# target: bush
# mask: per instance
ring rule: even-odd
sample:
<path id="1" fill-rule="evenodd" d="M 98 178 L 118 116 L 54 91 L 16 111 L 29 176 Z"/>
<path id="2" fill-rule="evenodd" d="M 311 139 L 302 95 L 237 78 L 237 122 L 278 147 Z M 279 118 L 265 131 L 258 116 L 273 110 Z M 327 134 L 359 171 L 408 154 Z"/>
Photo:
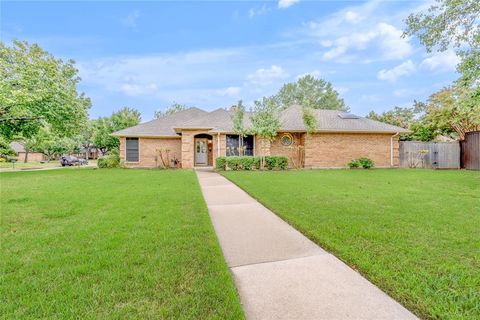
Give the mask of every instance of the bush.
<path id="1" fill-rule="evenodd" d="M 220 157 L 216 158 L 216 168 L 219 170 L 223 170 L 230 169 L 235 171 L 242 170 L 259 170 L 261 166 L 261 157 L 253 156 L 232 156 L 230 157 Z M 265 159 L 266 167 L 270 170 L 277 169 L 283 170 L 287 169 L 288 163 L 288 158 L 284 156 L 266 156 Z"/>
<path id="2" fill-rule="evenodd" d="M 374 163 L 371 159 L 363 157 L 365 158 L 363 158 L 358 159 L 358 160 L 363 168 L 365 169 L 369 169 L 373 167 L 374 167 Z"/>
<path id="3" fill-rule="evenodd" d="M 254 157 L 248 156 L 242 156 L 244 157 L 240 157 L 240 160 L 242 165 L 242 169 L 245 170 L 252 170 L 253 168 L 254 161 Z"/>
<path id="4" fill-rule="evenodd" d="M 120 166 L 120 158 L 117 152 L 113 152 L 109 154 L 98 159 L 97 164 L 98 168 L 119 168 Z"/>
<path id="5" fill-rule="evenodd" d="M 355 159 L 353 160 L 352 160 L 347 164 L 350 169 L 359 168 L 361 165 L 359 161 L 360 160 Z"/>
<path id="6" fill-rule="evenodd" d="M 227 167 L 235 171 L 242 169 L 241 164 L 242 164 L 241 157 L 235 156 L 231 156 L 233 157 L 227 157 L 226 159 Z"/>
<path id="7" fill-rule="evenodd" d="M 219 157 L 217 158 L 216 159 L 216 169 L 224 171 L 225 169 L 226 171 L 226 157 Z"/>
<path id="8" fill-rule="evenodd" d="M 272 170 L 276 168 L 280 169 L 281 170 L 286 170 L 288 165 L 288 158 L 284 156 L 266 156 L 265 159 L 265 165 L 268 170 Z"/>
<path id="9" fill-rule="evenodd" d="M 347 164 L 351 169 L 355 168 L 359 168 L 361 167 L 365 169 L 369 169 L 373 167 L 374 167 L 374 163 L 371 159 L 363 157 L 364 158 L 360 158 L 352 160 Z"/>

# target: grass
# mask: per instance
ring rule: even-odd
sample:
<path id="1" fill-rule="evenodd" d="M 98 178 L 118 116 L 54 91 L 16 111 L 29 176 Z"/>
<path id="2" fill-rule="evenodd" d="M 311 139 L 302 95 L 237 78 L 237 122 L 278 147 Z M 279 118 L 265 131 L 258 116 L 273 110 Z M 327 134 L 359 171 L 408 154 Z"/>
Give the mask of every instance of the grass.
<path id="1" fill-rule="evenodd" d="M 0 297 L 0 314 L 7 319 L 184 319 L 242 319 L 243 315 L 236 290 L 218 244 L 195 176 L 192 171 L 131 170 L 102 170 L 79 169 L 33 172 L 1 173 L 1 237 L 2 283 Z"/>
<path id="2" fill-rule="evenodd" d="M 417 170 L 312 170 L 306 171 L 272 172 L 225 172 L 225 175 L 311 239 L 339 257 L 412 311 L 423 318 L 438 319 L 480 319 L 480 172 Z"/>

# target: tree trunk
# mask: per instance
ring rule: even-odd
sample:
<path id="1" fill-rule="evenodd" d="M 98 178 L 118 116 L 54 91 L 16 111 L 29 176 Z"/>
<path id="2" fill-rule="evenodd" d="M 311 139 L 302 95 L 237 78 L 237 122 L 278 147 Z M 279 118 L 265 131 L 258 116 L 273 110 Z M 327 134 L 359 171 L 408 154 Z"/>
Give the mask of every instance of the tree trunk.
<path id="1" fill-rule="evenodd" d="M 28 148 L 25 148 L 25 152 L 24 163 L 27 163 L 28 162 L 28 158 L 29 150 Z"/>

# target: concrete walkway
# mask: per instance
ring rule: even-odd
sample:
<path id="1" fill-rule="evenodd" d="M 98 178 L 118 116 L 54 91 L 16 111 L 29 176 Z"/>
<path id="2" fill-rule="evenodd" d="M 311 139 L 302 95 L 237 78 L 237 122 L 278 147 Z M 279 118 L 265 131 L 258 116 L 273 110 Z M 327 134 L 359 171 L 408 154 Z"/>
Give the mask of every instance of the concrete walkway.
<path id="1" fill-rule="evenodd" d="M 417 319 L 414 315 L 341 261 L 316 245 L 232 183 L 217 173 L 205 171 L 197 171 L 198 178 L 216 232 L 226 260 L 234 276 L 247 319 Z"/>

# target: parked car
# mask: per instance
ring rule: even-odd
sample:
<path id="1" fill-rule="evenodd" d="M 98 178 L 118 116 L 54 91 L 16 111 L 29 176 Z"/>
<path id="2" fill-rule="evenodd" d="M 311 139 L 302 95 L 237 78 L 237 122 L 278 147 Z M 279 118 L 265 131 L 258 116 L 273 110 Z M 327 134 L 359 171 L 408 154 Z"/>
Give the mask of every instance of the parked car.
<path id="1" fill-rule="evenodd" d="M 85 159 L 80 159 L 74 156 L 62 156 L 60 160 L 60 164 L 63 166 L 86 165 L 88 164 L 88 161 Z"/>

